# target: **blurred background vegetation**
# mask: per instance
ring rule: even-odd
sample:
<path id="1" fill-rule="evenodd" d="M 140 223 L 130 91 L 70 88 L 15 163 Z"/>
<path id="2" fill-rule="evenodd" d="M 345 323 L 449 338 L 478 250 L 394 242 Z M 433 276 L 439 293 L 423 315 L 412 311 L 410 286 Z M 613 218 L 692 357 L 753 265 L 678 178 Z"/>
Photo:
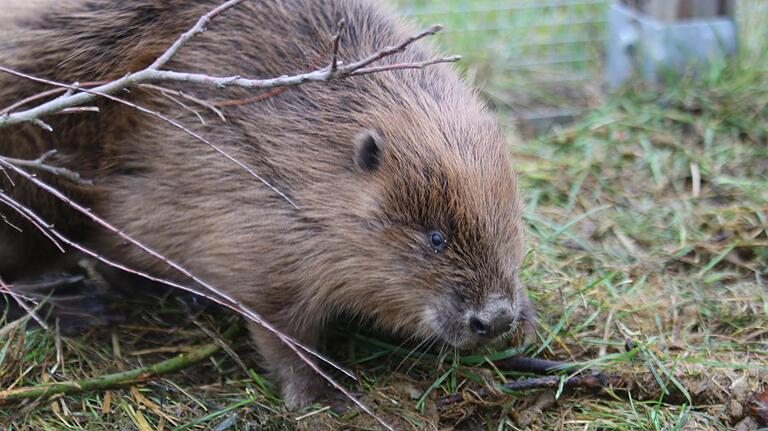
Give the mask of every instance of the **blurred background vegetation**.
<path id="1" fill-rule="evenodd" d="M 549 130 L 552 125 L 586 113 L 603 101 L 603 56 L 607 33 L 607 12 L 612 0 L 524 0 L 494 1 L 483 0 L 472 2 L 461 0 L 399 0 L 402 14 L 425 24 L 442 23 L 447 27 L 437 40 L 449 52 L 460 53 L 464 58 L 462 65 L 473 84 L 482 89 L 487 98 L 505 111 L 509 120 L 514 122 L 525 134 L 537 134 Z M 762 67 L 768 35 L 768 2 L 761 0 L 737 0 L 736 17 L 739 26 L 742 57 L 746 55 L 755 66 Z M 758 53 L 760 58 L 751 58 Z"/>

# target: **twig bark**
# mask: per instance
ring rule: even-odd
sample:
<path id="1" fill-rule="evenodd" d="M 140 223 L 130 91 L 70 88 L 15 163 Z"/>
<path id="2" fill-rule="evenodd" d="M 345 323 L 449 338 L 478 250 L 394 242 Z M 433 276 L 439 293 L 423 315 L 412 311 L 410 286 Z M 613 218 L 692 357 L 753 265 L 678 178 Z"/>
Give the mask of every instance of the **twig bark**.
<path id="1" fill-rule="evenodd" d="M 49 226 L 40 222 L 34 218 L 28 215 L 25 207 L 11 198 L 0 190 L 0 202 L 13 210 L 23 218 L 30 222 L 30 224 L 43 234 L 60 252 L 64 253 L 66 251 L 59 242 L 47 232 Z"/>
<path id="2" fill-rule="evenodd" d="M 25 310 L 27 314 L 33 318 L 41 327 L 47 330 L 49 329 L 48 325 L 37 315 L 36 311 L 29 306 L 26 302 L 26 298 L 24 298 L 14 292 L 9 285 L 7 285 L 0 277 L 0 292 L 10 295 L 17 303 L 21 307 Z"/>
<path id="3" fill-rule="evenodd" d="M 229 0 L 199 18 L 195 25 L 186 32 L 181 35 L 165 52 L 147 68 L 155 70 L 163 66 L 177 53 L 181 46 L 196 35 L 205 31 L 207 24 L 214 18 L 235 6 L 236 6 L 245 0 Z"/>
<path id="4" fill-rule="evenodd" d="M 621 381 L 620 377 L 611 375 L 607 375 L 600 373 L 594 373 L 586 375 L 578 375 L 573 377 L 567 378 L 562 383 L 562 387 L 570 389 L 581 389 L 593 391 L 599 390 L 619 385 Z M 537 389 L 552 388 L 558 388 L 561 384 L 562 376 L 539 376 L 514 380 L 502 385 L 498 385 L 496 389 L 507 391 L 525 391 Z M 436 402 L 439 407 L 457 403 L 465 400 L 465 395 L 462 393 L 445 396 Z M 486 389 L 481 389 L 475 392 L 478 397 L 483 398 L 491 395 L 490 391 Z"/>
<path id="5" fill-rule="evenodd" d="M 497 385 L 495 389 L 505 391 L 523 391 L 546 388 L 558 388 L 562 382 L 563 388 L 574 389 L 598 390 L 620 384 L 620 377 L 594 372 L 569 377 L 562 381 L 563 376 L 557 375 L 550 375 L 524 378 Z M 493 365 L 500 370 L 537 374 L 552 374 L 581 367 L 579 363 L 556 361 L 529 357 L 521 355 L 516 355 L 504 359 L 493 361 Z M 460 393 L 444 397 L 437 401 L 438 407 L 457 403 L 465 400 L 465 395 Z M 482 399 L 493 394 L 487 389 L 481 389 L 473 393 Z"/>
<path id="6" fill-rule="evenodd" d="M 82 184 L 93 184 L 90 180 L 83 179 L 80 174 L 71 170 L 65 168 L 52 166 L 45 163 L 48 158 L 49 158 L 57 152 L 56 150 L 50 150 L 34 160 L 27 160 L 0 156 L 1 159 L 8 163 L 21 167 L 25 167 L 50 173 L 67 179 L 75 183 Z"/>
<path id="7" fill-rule="evenodd" d="M 331 71 L 334 72 L 338 69 L 338 54 L 340 41 L 342 33 L 345 28 L 345 22 L 343 19 L 337 23 L 337 31 L 333 38 L 332 43 L 332 60 L 330 66 Z"/>
<path id="8" fill-rule="evenodd" d="M 46 384 L 0 391 L 0 404 L 29 399 L 47 398 L 59 394 L 70 394 L 88 391 L 107 389 L 145 382 L 162 375 L 173 373 L 204 361 L 222 350 L 220 343 L 213 342 L 201 345 L 191 351 L 180 354 L 170 359 L 151 365 L 132 370 L 79 380 Z M 237 326 L 232 326 L 221 335 L 225 338 L 233 338 L 239 330 Z"/>
<path id="9" fill-rule="evenodd" d="M 0 110 L 0 115 L 6 114 L 19 107 L 30 103 L 37 100 L 68 91 L 67 89 L 63 88 L 54 88 L 33 95 L 25 98 L 10 105 Z M 79 86 L 84 87 L 90 87 L 94 86 L 103 85 L 109 81 L 100 81 L 98 82 L 93 82 L 79 83 Z"/>
<path id="10" fill-rule="evenodd" d="M 188 100 L 211 111 L 217 115 L 222 122 L 227 122 L 226 118 L 222 112 L 214 104 L 188 94 L 182 91 L 151 84 L 142 84 L 141 87 L 148 88 L 160 91 L 164 95 L 174 94 L 175 95 Z"/>
<path id="11" fill-rule="evenodd" d="M 494 366 L 503 371 L 514 371 L 523 373 L 542 374 L 552 374 L 560 371 L 577 368 L 581 365 L 571 362 L 555 361 L 529 357 L 521 355 L 516 355 L 504 359 L 498 360 L 493 362 Z"/>
<path id="12" fill-rule="evenodd" d="M 236 99 L 227 99 L 212 101 L 211 104 L 216 107 L 239 106 L 251 104 L 277 96 L 289 90 L 290 87 L 278 87 L 273 89 L 266 91 L 251 97 Z"/>

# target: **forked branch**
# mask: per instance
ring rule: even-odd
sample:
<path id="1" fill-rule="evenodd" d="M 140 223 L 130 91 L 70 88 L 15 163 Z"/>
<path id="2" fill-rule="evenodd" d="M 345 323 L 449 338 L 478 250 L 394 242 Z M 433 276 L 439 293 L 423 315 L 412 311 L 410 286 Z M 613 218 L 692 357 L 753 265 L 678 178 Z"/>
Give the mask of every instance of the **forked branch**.
<path id="1" fill-rule="evenodd" d="M 73 91 L 29 109 L 17 112 L 9 112 L 7 108 L 0 111 L 0 128 L 27 122 L 31 122 L 49 131 L 53 129 L 40 118 L 92 102 L 100 97 L 142 84 L 166 82 L 181 82 L 220 88 L 229 87 L 240 87 L 250 89 L 266 89 L 280 87 L 295 86 L 310 82 L 324 82 L 373 73 L 407 69 L 420 69 L 434 64 L 460 61 L 460 56 L 441 57 L 418 62 L 399 63 L 367 67 L 374 62 L 401 52 L 414 42 L 438 32 L 444 28 L 440 25 L 434 25 L 396 45 L 386 47 L 358 61 L 345 65 L 340 64 L 337 60 L 340 39 L 342 35 L 343 26 L 341 22 L 332 42 L 332 61 L 330 65 L 305 73 L 290 76 L 286 75 L 267 79 L 249 79 L 238 75 L 232 76 L 216 76 L 204 74 L 162 70 L 158 69 L 169 61 L 187 41 L 204 30 L 208 22 L 226 10 L 242 2 L 244 0 L 232 0 L 227 2 L 200 18 L 193 28 L 183 34 L 154 62 L 146 68 L 118 79 L 85 91 L 75 84 L 67 85 Z M 29 78 L 28 74 L 0 65 L 0 71 L 22 77 Z"/>

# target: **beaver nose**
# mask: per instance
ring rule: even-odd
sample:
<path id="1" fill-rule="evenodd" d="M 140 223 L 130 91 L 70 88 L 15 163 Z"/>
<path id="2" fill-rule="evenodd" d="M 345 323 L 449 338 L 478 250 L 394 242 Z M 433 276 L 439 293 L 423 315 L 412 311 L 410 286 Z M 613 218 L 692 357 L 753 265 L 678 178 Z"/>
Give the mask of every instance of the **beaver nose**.
<path id="1" fill-rule="evenodd" d="M 514 321 L 514 317 L 511 310 L 504 309 L 498 311 L 491 316 L 486 313 L 481 313 L 471 316 L 468 323 L 470 331 L 476 335 L 483 338 L 494 338 L 510 330 L 511 326 Z"/>
<path id="2" fill-rule="evenodd" d="M 484 321 L 477 317 L 472 317 L 469 321 L 469 326 L 471 331 L 477 335 L 483 337 L 487 336 L 490 331 L 490 326 L 488 322 Z"/>

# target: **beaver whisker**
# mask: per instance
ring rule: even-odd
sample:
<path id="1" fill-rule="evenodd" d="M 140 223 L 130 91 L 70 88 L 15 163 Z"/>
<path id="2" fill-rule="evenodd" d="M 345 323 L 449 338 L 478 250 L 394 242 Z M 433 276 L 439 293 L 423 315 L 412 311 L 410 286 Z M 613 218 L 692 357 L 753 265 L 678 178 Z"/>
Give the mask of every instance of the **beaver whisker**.
<path id="1" fill-rule="evenodd" d="M 439 339 L 439 337 L 429 337 L 433 339 L 432 340 L 422 352 L 420 356 L 413 361 L 410 367 L 406 370 L 405 374 L 409 374 L 414 367 L 423 359 L 424 355 L 425 355 L 431 350 L 434 345 Z"/>
<path id="2" fill-rule="evenodd" d="M 404 363 L 416 352 L 417 352 L 420 347 L 437 338 L 436 334 L 434 334 L 426 338 L 425 338 L 406 354 L 405 356 L 398 364 L 395 368 L 394 372 L 397 372 Z"/>

